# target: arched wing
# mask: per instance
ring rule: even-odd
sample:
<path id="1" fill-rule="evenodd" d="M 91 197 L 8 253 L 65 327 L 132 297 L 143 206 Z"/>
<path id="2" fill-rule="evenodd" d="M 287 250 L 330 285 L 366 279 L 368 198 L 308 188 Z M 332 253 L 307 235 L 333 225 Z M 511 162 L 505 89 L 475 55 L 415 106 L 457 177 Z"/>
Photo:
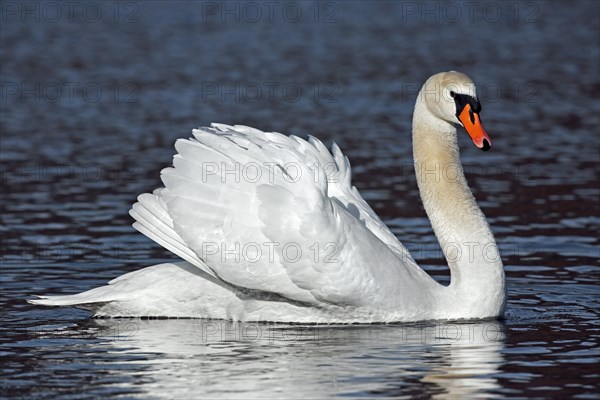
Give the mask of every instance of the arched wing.
<path id="1" fill-rule="evenodd" d="M 138 229 L 193 264 L 228 283 L 248 289 L 275 293 L 292 300 L 316 304 L 351 305 L 355 306 L 384 302 L 391 291 L 399 290 L 426 275 L 414 262 L 406 250 L 350 184 L 350 165 L 335 144 L 333 157 L 321 142 L 313 138 L 308 141 L 275 133 L 264 132 L 248 127 L 213 124 L 211 128 L 193 130 L 194 138 L 177 141 L 173 167 L 164 169 L 161 175 L 165 188 L 150 195 L 143 195 L 131 213 L 137 220 Z M 160 218 L 158 225 L 147 214 Z"/>

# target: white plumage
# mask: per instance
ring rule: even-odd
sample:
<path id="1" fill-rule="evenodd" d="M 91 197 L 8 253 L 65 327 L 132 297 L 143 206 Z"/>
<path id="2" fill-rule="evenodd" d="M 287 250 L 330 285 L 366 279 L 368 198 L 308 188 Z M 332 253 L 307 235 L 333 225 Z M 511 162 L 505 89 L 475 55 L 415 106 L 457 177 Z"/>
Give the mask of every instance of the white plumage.
<path id="1" fill-rule="evenodd" d="M 156 265 L 119 277 L 105 286 L 75 295 L 44 297 L 30 302 L 47 305 L 72 305 L 93 310 L 97 316 L 156 316 L 214 318 L 295 322 L 345 322 L 410 321 L 424 319 L 486 317 L 499 315 L 503 309 L 504 297 L 490 306 L 468 306 L 462 309 L 454 302 L 462 299 L 456 288 L 445 288 L 437 283 L 417 265 L 408 252 L 351 185 L 351 171 L 349 161 L 334 143 L 332 153 L 317 139 L 310 137 L 308 141 L 299 138 L 237 125 L 212 124 L 209 128 L 195 129 L 191 139 L 177 140 L 173 166 L 160 172 L 164 187 L 139 196 L 130 213 L 135 220 L 134 227 L 185 261 L 180 263 Z"/>

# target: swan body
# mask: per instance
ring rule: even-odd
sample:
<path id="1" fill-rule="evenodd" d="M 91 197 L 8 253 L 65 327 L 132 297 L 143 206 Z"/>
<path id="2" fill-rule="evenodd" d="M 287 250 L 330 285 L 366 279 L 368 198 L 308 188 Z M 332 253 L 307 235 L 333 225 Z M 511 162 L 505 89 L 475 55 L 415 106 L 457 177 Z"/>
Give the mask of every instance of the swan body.
<path id="1" fill-rule="evenodd" d="M 29 301 L 34 304 L 81 307 L 106 317 L 182 317 L 284 322 L 327 323 L 381 322 L 502 317 L 505 306 L 505 281 L 502 263 L 491 230 L 468 187 L 460 164 L 456 125 L 463 125 L 477 146 L 487 151 L 491 142 L 479 120 L 480 107 L 472 80 L 462 73 L 452 71 L 433 75 L 418 94 L 413 119 L 413 143 L 415 167 L 421 198 L 452 273 L 450 286 L 441 285 L 424 272 L 351 184 L 350 163 L 334 143 L 331 154 L 319 140 L 311 137 L 307 140 L 243 126 L 214 125 L 193 130 L 193 138 L 177 141 L 173 166 L 160 172 L 164 187 L 139 196 L 131 211 L 135 228 L 181 258 L 181 262 L 156 265 L 120 276 L 105 286 L 74 295 L 45 296 Z M 453 169 L 453 180 L 437 172 Z"/>

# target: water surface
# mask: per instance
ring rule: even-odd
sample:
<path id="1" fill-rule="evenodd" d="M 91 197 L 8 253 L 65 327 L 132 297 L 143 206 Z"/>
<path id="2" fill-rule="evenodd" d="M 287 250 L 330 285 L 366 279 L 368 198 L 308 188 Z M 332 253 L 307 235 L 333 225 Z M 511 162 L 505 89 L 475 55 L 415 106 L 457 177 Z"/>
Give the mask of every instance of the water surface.
<path id="1" fill-rule="evenodd" d="M 149 2 L 81 3 L 71 18 L 65 9 L 59 18 L 39 3 L 4 2 L 0 37 L 2 62 L 1 222 L 2 396 L 18 398 L 170 398 L 477 397 L 598 398 L 600 376 L 599 259 L 599 44 L 600 6 L 595 2 L 483 3 L 471 16 L 463 7 L 459 18 L 451 14 L 454 3 L 427 3 L 435 11 L 428 13 L 417 2 L 373 2 L 285 3 L 302 11 L 301 18 L 261 10 L 261 19 L 238 2 L 228 2 L 231 13 L 222 12 L 222 2 L 174 3 Z M 506 320 L 359 326 L 296 326 L 193 320 L 92 320 L 84 310 L 35 307 L 24 302 L 32 294 L 73 293 L 99 286 L 118 275 L 174 258 L 133 229 L 127 211 L 137 195 L 159 186 L 159 171 L 170 164 L 175 138 L 188 136 L 193 127 L 214 121 L 243 124 L 300 135 L 313 134 L 330 144 L 334 139 L 353 162 L 354 184 L 415 257 L 438 281 L 448 282 L 448 272 L 420 202 L 412 171 L 410 136 L 412 106 L 420 85 L 430 74 L 449 69 L 463 70 L 477 81 L 483 106 L 482 118 L 495 146 L 488 154 L 476 150 L 465 133 L 459 140 L 468 181 L 496 236 L 506 268 L 509 294 Z M 22 3 L 32 7 L 33 14 L 22 13 Z M 103 10 L 96 19 L 94 6 Z"/>

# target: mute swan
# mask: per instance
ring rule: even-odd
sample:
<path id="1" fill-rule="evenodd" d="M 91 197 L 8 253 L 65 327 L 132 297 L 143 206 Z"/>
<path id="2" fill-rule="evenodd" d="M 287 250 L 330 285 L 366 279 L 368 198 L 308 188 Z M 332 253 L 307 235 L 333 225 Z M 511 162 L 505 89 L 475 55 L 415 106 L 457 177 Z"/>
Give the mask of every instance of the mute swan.
<path id="1" fill-rule="evenodd" d="M 193 130 L 194 138 L 177 140 L 173 166 L 160 172 L 165 187 L 139 196 L 131 211 L 135 228 L 186 261 L 151 266 L 116 278 L 107 285 L 74 295 L 44 296 L 29 302 L 49 306 L 74 306 L 94 311 L 96 316 L 117 317 L 162 316 L 264 321 L 319 323 L 381 322 L 502 317 L 506 301 L 504 270 L 492 232 L 467 185 L 459 159 L 455 125 L 463 125 L 477 147 L 487 151 L 492 144 L 478 117 L 481 108 L 473 81 L 462 73 L 451 71 L 430 76 L 418 94 L 413 117 L 413 143 L 415 170 L 422 201 L 452 273 L 450 286 L 440 285 L 418 266 L 409 253 L 351 185 L 350 163 L 334 143 L 332 153 L 316 138 L 303 139 L 246 127 L 217 124 Z M 453 167 L 452 180 L 439 172 Z"/>

